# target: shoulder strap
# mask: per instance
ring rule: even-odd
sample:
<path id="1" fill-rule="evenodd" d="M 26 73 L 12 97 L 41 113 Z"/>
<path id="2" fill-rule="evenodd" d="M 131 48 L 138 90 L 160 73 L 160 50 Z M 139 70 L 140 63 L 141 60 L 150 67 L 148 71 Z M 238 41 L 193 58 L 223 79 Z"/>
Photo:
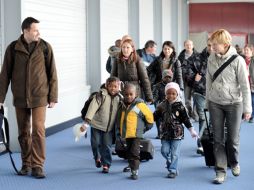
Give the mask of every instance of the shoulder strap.
<path id="1" fill-rule="evenodd" d="M 106 99 L 106 97 L 103 97 L 102 91 L 98 91 L 100 92 L 96 92 L 94 95 L 94 99 L 95 98 L 98 104 L 100 104 L 97 110 L 97 113 L 101 108 Z"/>
<path id="2" fill-rule="evenodd" d="M 48 51 L 49 53 L 47 42 L 45 40 L 41 39 L 42 43 L 43 41 L 43 47 L 44 45 L 43 50 L 45 62 L 45 65 L 48 61 Z"/>
<path id="3" fill-rule="evenodd" d="M 11 68 L 10 72 L 11 70 L 10 74 L 10 78 L 12 78 L 12 74 L 15 62 L 15 55 L 16 53 L 15 46 L 17 42 L 17 40 L 13 41 L 10 45 L 11 57 Z"/>
<path id="4" fill-rule="evenodd" d="M 50 69 L 48 65 L 49 61 L 48 60 L 48 55 L 49 51 L 47 43 L 45 40 L 41 39 L 41 40 L 43 44 L 43 51 L 45 64 L 46 72 L 48 78 L 49 80 L 50 73 Z"/>
<path id="5" fill-rule="evenodd" d="M 231 56 L 219 69 L 217 69 L 213 76 L 212 81 L 213 83 L 215 80 L 222 71 L 238 56 L 239 55 L 235 54 Z"/>

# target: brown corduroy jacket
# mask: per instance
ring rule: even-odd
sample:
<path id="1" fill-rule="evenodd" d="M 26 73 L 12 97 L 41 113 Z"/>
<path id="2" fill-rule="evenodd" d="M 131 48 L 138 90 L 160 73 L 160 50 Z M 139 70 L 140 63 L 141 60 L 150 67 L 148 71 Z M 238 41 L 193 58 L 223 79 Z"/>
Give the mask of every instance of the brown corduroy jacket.
<path id="1" fill-rule="evenodd" d="M 54 57 L 53 53 L 52 48 L 49 43 L 46 42 L 47 48 L 47 59 L 45 62 L 44 50 L 45 46 L 44 42 L 40 39 L 36 44 L 36 46 L 31 54 L 27 50 L 24 45 L 22 41 L 22 35 L 20 37 L 15 45 L 15 55 L 10 44 L 6 50 L 3 64 L 0 75 L 0 103 L 3 103 L 5 99 L 9 84 L 11 81 L 11 88 L 13 95 L 13 106 L 21 108 L 32 108 L 44 106 L 51 102 L 58 102 L 58 84 L 57 75 Z M 12 57 L 14 54 L 15 58 Z M 15 63 L 12 61 L 15 60 Z"/>

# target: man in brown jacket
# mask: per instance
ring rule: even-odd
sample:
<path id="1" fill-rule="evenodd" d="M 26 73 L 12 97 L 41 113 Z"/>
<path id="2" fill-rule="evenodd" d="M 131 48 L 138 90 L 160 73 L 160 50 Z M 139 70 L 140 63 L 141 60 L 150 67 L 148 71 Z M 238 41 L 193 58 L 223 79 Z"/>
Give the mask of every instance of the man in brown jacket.
<path id="1" fill-rule="evenodd" d="M 15 107 L 18 126 L 18 138 L 21 149 L 22 167 L 18 175 L 28 175 L 29 173 L 36 178 L 44 178 L 45 176 L 43 169 L 45 158 L 45 128 L 46 106 L 52 109 L 57 101 L 58 91 L 57 76 L 53 52 L 50 44 L 40 38 L 39 27 L 39 21 L 31 17 L 27 17 L 22 24 L 22 31 L 23 33 L 18 40 L 13 42 L 7 47 L 2 68 L 0 75 L 0 105 L 2 105 L 5 99 L 9 84 L 11 81 L 11 88 L 13 95 L 13 103 Z M 32 126 L 32 134 L 30 131 Z"/>

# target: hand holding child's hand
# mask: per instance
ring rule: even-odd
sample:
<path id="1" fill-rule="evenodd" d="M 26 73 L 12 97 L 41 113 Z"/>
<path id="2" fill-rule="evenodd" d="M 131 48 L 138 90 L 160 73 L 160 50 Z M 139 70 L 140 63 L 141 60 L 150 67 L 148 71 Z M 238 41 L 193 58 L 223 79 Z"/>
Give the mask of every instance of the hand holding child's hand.
<path id="1" fill-rule="evenodd" d="M 197 133 L 194 128 L 195 127 L 190 127 L 192 128 L 189 128 L 190 133 L 193 139 L 194 138 L 196 139 L 199 138 L 198 134 Z"/>

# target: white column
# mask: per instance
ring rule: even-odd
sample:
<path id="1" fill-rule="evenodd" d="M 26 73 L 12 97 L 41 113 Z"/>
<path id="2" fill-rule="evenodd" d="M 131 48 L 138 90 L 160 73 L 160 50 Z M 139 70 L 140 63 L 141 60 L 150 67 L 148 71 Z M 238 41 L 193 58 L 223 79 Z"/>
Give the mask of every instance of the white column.
<path id="1" fill-rule="evenodd" d="M 189 28 L 188 25 L 189 20 L 188 15 L 188 5 L 186 1 L 184 0 L 172 0 L 171 3 L 171 28 L 172 40 L 176 47 L 176 50 L 178 54 L 184 48 L 183 45 L 184 40 L 188 39 Z"/>
<path id="2" fill-rule="evenodd" d="M 3 35 L 4 37 L 2 41 L 3 43 L 4 53 L 6 48 L 10 43 L 10 42 L 15 40 L 20 36 L 21 32 L 21 1 L 19 0 L 13 0 L 11 1 L 2 1 L 3 3 L 1 6 L 3 6 L 3 8 L 1 7 L 1 15 L 3 15 L 3 19 L 1 19 L 3 22 Z M 18 130 L 17 126 L 15 108 L 13 107 L 12 100 L 12 94 L 9 85 L 9 89 L 4 104 L 6 108 L 7 106 L 7 112 L 9 124 L 10 130 L 9 128 L 10 138 L 10 149 L 15 152 L 20 151 L 20 149 L 18 141 Z"/>
<path id="3" fill-rule="evenodd" d="M 172 5 L 172 1 L 164 0 L 162 0 L 162 32 L 162 44 L 165 41 L 171 41 L 175 44 L 176 42 L 174 41 L 173 34 L 172 35 L 174 29 L 172 24 L 173 16 L 174 16 L 171 10 Z"/>
<path id="4" fill-rule="evenodd" d="M 87 23 L 88 21 L 87 28 L 87 72 L 88 84 L 92 85 L 91 86 L 91 92 L 98 91 L 99 88 L 101 84 L 101 72 L 100 74 L 101 68 L 101 63 L 100 65 L 101 60 L 100 57 L 101 53 L 100 32 L 101 31 L 100 26 L 100 0 L 88 0 L 87 3 Z"/>
<path id="5" fill-rule="evenodd" d="M 138 44 L 136 44 L 137 49 L 142 48 L 143 48 L 147 40 L 154 40 L 154 9 L 153 0 L 139 0 L 139 40 Z"/>
<path id="6" fill-rule="evenodd" d="M 129 20 L 128 26 L 129 30 L 129 35 L 131 36 L 135 43 L 136 49 L 139 46 L 140 34 L 139 15 L 139 1 L 135 0 L 128 0 L 129 4 L 128 6 Z"/>
<path id="7" fill-rule="evenodd" d="M 162 0 L 155 0 L 153 1 L 154 9 L 153 7 L 154 13 L 154 39 L 153 39 L 157 44 L 157 56 L 161 51 L 161 49 L 163 41 L 162 42 L 163 37 L 162 33 L 163 29 L 162 18 L 163 13 L 162 10 L 163 9 L 162 4 Z"/>

